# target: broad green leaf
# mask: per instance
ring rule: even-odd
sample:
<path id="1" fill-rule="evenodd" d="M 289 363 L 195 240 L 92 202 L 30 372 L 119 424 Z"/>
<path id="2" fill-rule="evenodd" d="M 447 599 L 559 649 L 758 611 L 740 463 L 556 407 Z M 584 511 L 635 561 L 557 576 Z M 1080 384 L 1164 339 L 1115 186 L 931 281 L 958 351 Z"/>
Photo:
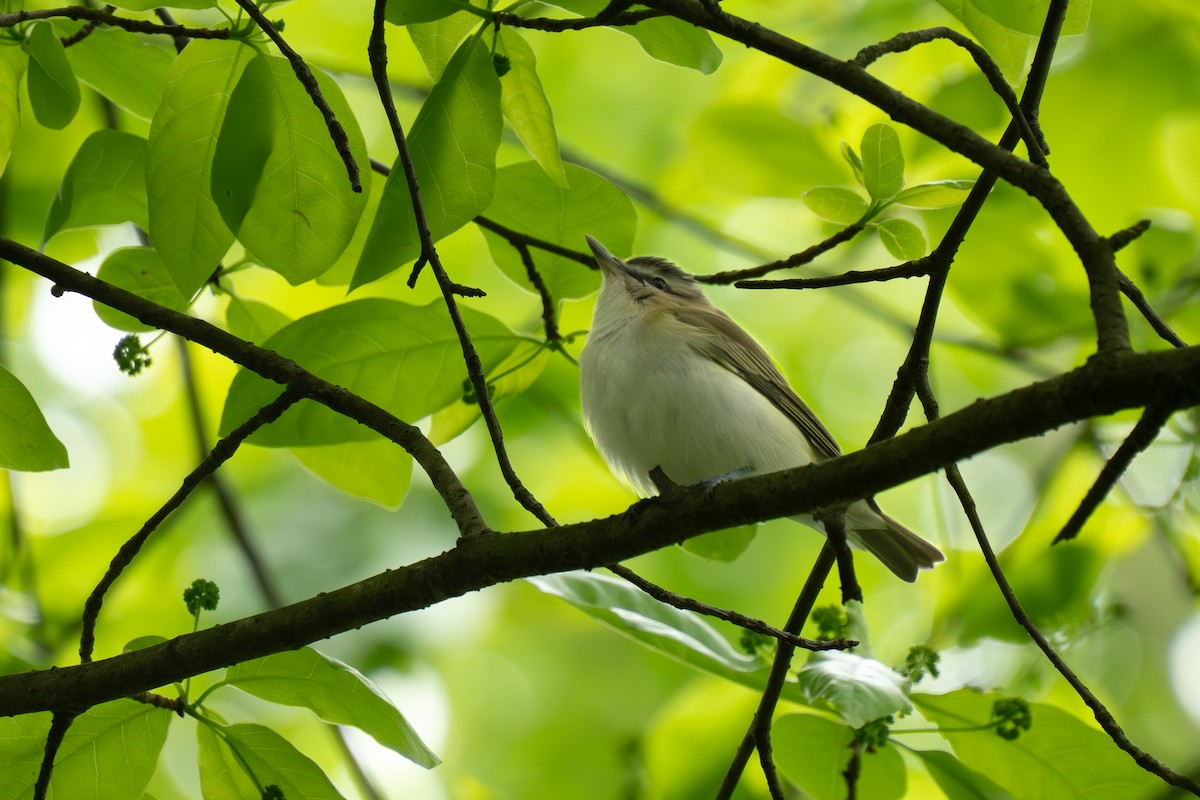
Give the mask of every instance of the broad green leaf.
<path id="1" fill-rule="evenodd" d="M 970 0 L 971 4 L 978 10 L 1008 28 L 1032 36 L 1040 36 L 1047 16 L 1050 0 L 1023 0 L 1019 3 L 1012 0 Z M 1061 33 L 1065 35 L 1076 35 L 1086 33 L 1092 0 L 1071 0 L 1068 6 Z"/>
<path id="2" fill-rule="evenodd" d="M 586 253 L 585 235 L 592 235 L 618 256 L 628 254 L 632 246 L 637 218 L 631 202 L 621 191 L 599 175 L 573 165 L 565 165 L 570 187 L 564 188 L 553 181 L 533 162 L 523 162 L 498 170 L 495 197 L 484 215 L 503 226 Z M 534 249 L 532 253 L 539 273 L 555 301 L 586 296 L 599 287 L 599 272 L 571 259 Z M 532 291 L 533 287 L 519 253 L 503 237 L 481 228 L 496 263 L 511 280 Z"/>
<path id="3" fill-rule="evenodd" d="M 146 119 L 152 118 L 160 105 L 165 75 L 173 60 L 173 52 L 151 40 L 117 28 L 96 27 L 86 38 L 67 49 L 68 57 L 79 79 L 121 108 Z"/>
<path id="4" fill-rule="evenodd" d="M 954 729 L 985 725 L 990 722 L 993 704 L 1001 695 L 964 689 L 941 695 L 915 694 L 912 699 L 923 715 L 938 726 L 963 764 L 985 776 L 1016 797 L 1043 797 L 1067 800 L 1075 798 L 1138 798 L 1151 796 L 1162 787 L 1157 778 L 1142 770 L 1101 731 L 1056 707 L 1042 704 L 1031 704 L 1032 727 L 1010 742 L 991 731 L 958 731 Z"/>
<path id="5" fill-rule="evenodd" d="M 10 41 L 0 40 L 0 175 L 3 175 L 11 153 L 13 144 L 20 126 L 19 97 L 19 85 L 28 63 L 28 57 L 22 48 Z"/>
<path id="6" fill-rule="evenodd" d="M 807 207 L 821 218 L 840 224 L 847 225 L 857 222 L 863 218 L 869 209 L 869 202 L 858 193 L 848 188 L 829 186 L 822 186 L 804 192 L 801 199 Z"/>
<path id="7" fill-rule="evenodd" d="M 511 70 L 500 79 L 502 111 L 528 152 L 554 181 L 565 188 L 569 185 L 562 163 L 552 111 L 536 72 L 536 58 L 533 50 L 518 31 L 507 26 L 500 29 L 499 39 L 501 50 L 511 61 Z"/>
<path id="8" fill-rule="evenodd" d="M 672 17 L 662 17 L 645 20 L 636 25 L 613 28 L 633 37 L 651 57 L 664 62 L 710 74 L 715 71 L 722 61 L 722 53 L 707 31 Z M 548 0 L 551 4 L 585 17 L 593 17 L 608 5 L 607 0 Z"/>
<path id="9" fill-rule="evenodd" d="M 29 58 L 27 79 L 30 101 L 35 117 L 41 125 L 53 129 L 64 129 L 73 119 L 79 108 L 81 97 L 78 83 L 63 46 L 55 33 L 51 23 L 42 21 L 31 25 L 25 45 Z"/>
<path id="10" fill-rule="evenodd" d="M 861 154 L 864 185 L 871 197 L 878 201 L 888 200 L 901 191 L 904 185 L 904 160 L 900 145 L 898 134 L 890 125 L 881 123 L 870 126 L 864 133 L 861 143 Z"/>
<path id="11" fill-rule="evenodd" d="M 773 755 L 779 768 L 787 778 L 815 800 L 841 800 L 849 795 L 844 774 L 852 754 L 850 745 L 854 737 L 854 729 L 823 717 L 807 714 L 790 714 L 777 719 L 772 726 Z M 908 773 L 895 747 L 886 744 L 872 752 L 863 752 L 860 757 L 860 772 L 856 785 L 856 796 L 862 800 L 891 800 L 905 796 Z"/>
<path id="12" fill-rule="evenodd" d="M 879 718 L 910 711 L 912 707 L 908 697 L 911 685 L 911 681 L 883 663 L 848 652 L 830 651 L 813 654 L 806 665 L 798 671 L 799 686 L 810 703 L 826 702 L 852 727 L 859 727 Z"/>
<path id="13" fill-rule="evenodd" d="M 411 483 L 412 471 L 412 457 L 398 445 L 381 437 L 363 442 L 348 442 L 317 447 L 291 449 L 294 455 L 307 470 L 332 487 L 350 496 L 370 501 L 386 509 L 395 510 L 401 505 Z"/>
<path id="14" fill-rule="evenodd" d="M 149 202 L 149 235 L 181 293 L 190 296 L 208 280 L 234 241 L 234 235 L 224 222 L 211 194 L 212 161 L 231 93 L 248 61 L 256 54 L 254 49 L 234 41 L 192 41 L 168 70 L 161 104 L 152 122 L 148 142 L 146 173 Z"/>
<path id="15" fill-rule="evenodd" d="M 541 374 L 546 364 L 550 351 L 539 342 L 521 340 L 507 359 L 495 367 L 487 377 L 491 400 L 495 402 L 506 397 L 517 395 L 529 388 Z M 434 444 L 439 446 L 455 438 L 467 429 L 481 416 L 478 401 L 473 397 L 459 400 L 434 414 L 431 421 L 429 437 Z"/>
<path id="16" fill-rule="evenodd" d="M 385 11 L 385 20 L 393 25 L 403 26 L 415 23 L 427 23 L 443 18 L 460 10 L 460 5 L 452 0 L 387 0 Z"/>
<path id="17" fill-rule="evenodd" d="M 921 230 L 913 223 L 907 220 L 899 218 L 892 218 L 879 221 L 873 225 L 878 231 L 881 240 L 890 253 L 898 259 L 909 261 L 923 257 L 927 252 L 926 240 Z"/>
<path id="18" fill-rule="evenodd" d="M 729 563 L 737 559 L 752 543 L 758 531 L 758 524 L 752 524 L 712 532 L 687 539 L 682 545 L 683 549 L 700 557 L 720 562 Z"/>
<path id="19" fill-rule="evenodd" d="M 175 311 L 185 311 L 191 299 L 181 295 L 171 278 L 161 257 L 155 250 L 141 247 L 126 247 L 112 251 L 103 263 L 97 273 L 98 278 Z M 111 327 L 127 332 L 147 332 L 155 329 L 130 316 L 94 300 L 93 306 L 100 319 Z"/>
<path id="20" fill-rule="evenodd" d="M 760 673 L 765 671 L 764 663 L 760 658 L 747 655 L 736 649 L 701 616 L 659 602 L 631 584 L 606 575 L 582 572 L 570 572 L 527 579 L 539 590 L 561 598 L 620 632 L 684 663 L 727 677 L 743 673 Z"/>
<path id="21" fill-rule="evenodd" d="M 1012 800 L 1012 796 L 984 775 L 969 768 L 951 754 L 941 750 L 921 750 L 911 749 L 908 751 L 921 759 L 930 775 L 950 800 Z"/>
<path id="22" fill-rule="evenodd" d="M 157 765 L 159 753 L 165 741 L 172 712 L 123 698 L 94 707 L 74 720 L 64 739 L 57 755 L 47 798 L 51 800 L 127 800 L 141 797 Z M 50 713 L 0 719 L 0 777 L 0 800 L 28 800 L 37 778 L 50 722 Z"/>
<path id="23" fill-rule="evenodd" d="M 408 141 L 417 174 L 424 210 L 434 242 L 463 226 L 481 212 L 492 199 L 495 185 L 495 161 L 502 129 L 499 82 L 487 47 L 476 37 L 463 43 L 424 103 L 410 131 Z M 397 159 L 385 185 L 379 207 L 350 287 L 354 288 L 377 279 L 414 260 L 421 253 L 413 206 L 402 164 Z"/>
<path id="24" fill-rule="evenodd" d="M 326 722 L 353 726 L 369 734 L 379 742 L 424 767 L 433 768 L 440 760 L 426 747 L 395 705 L 367 678 L 347 665 L 308 647 L 297 650 L 282 652 L 230 667 L 226 672 L 224 681 L 235 688 L 270 702 L 310 709 Z"/>
<path id="25" fill-rule="evenodd" d="M 461 11 L 433 22 L 408 25 L 406 29 L 423 60 L 431 80 L 435 82 L 440 81 L 451 59 L 468 33 L 481 24 L 480 18 L 469 12 Z"/>
<path id="26" fill-rule="evenodd" d="M 312 70 L 322 93 L 346 133 L 360 172 L 363 192 L 353 192 L 344 162 L 337 152 L 323 118 L 284 57 L 259 55 L 247 65 L 229 101 L 213 160 L 211 191 L 224 222 L 254 257 L 294 285 L 308 281 L 327 270 L 348 245 L 365 205 L 371 174 L 366 146 L 355 118 L 336 83 L 317 68 Z"/>
<path id="27" fill-rule="evenodd" d="M 257 724 L 239 724 L 224 726 L 208 723 L 197 727 L 201 790 L 205 800 L 261 800 L 262 796 L 259 786 L 277 785 L 288 800 L 344 800 L 320 767 L 275 731 Z M 254 775 L 252 780 L 247 774 L 247 769 Z"/>
<path id="28" fill-rule="evenodd" d="M 217 7 L 217 0 L 165 0 L 119 0 L 111 4 L 119 8 L 134 11 L 149 11 L 159 7 L 193 9 L 203 9 Z"/>
<path id="29" fill-rule="evenodd" d="M 232 296 L 226 310 L 226 322 L 229 332 L 252 343 L 260 344 L 293 320 L 273 307 L 259 301 L 247 300 Z"/>
<path id="30" fill-rule="evenodd" d="M 942 180 L 918 184 L 908 187 L 898 194 L 893 202 L 908 207 L 922 209 L 937 209 L 960 205 L 966 199 L 975 183 L 975 180 Z"/>
<path id="31" fill-rule="evenodd" d="M 146 191 L 146 140 L 133 134 L 115 130 L 100 130 L 93 133 L 83 142 L 67 170 L 49 211 L 43 233 L 43 243 L 63 229 L 131 222 L 145 230 L 148 225 L 148 215 Z"/>
<path id="32" fill-rule="evenodd" d="M 414 422 L 460 399 L 466 374 L 458 338 L 444 306 L 439 302 L 420 307 L 384 299 L 366 299 L 348 302 L 299 319 L 268 338 L 264 346 L 294 360 L 312 372 L 379 405 L 404 420 Z M 373 431 L 306 399 L 284 413 L 278 421 L 256 433 L 250 441 L 263 446 L 315 446 L 373 439 Z M 225 435 L 278 395 L 278 385 L 243 369 L 233 379 L 222 416 L 221 431 Z M 519 339 L 497 319 L 464 306 L 460 309 L 485 370 L 491 370 L 511 352 Z"/>
<path id="33" fill-rule="evenodd" d="M 4 367 L 0 365 L 0 468 L 24 471 L 45 471 L 69 467 L 67 451 L 51 430 L 32 396 L 22 383 Z"/>

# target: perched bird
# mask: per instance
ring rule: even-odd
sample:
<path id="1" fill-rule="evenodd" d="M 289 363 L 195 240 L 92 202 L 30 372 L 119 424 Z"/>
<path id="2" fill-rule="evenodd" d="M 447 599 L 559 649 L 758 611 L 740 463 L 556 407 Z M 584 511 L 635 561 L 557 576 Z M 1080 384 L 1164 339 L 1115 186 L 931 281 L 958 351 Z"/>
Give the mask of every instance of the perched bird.
<path id="1" fill-rule="evenodd" d="M 580 357 L 582 404 L 586 429 L 610 468 L 643 496 L 657 493 L 649 474 L 657 465 L 676 484 L 689 485 L 737 472 L 773 472 L 839 456 L 841 450 L 831 434 L 793 390 L 758 343 L 705 297 L 693 277 L 665 259 L 650 256 L 618 260 L 592 237 L 586 237 L 604 276 L 595 306 L 591 331 Z M 851 504 L 844 516 L 849 542 L 870 552 L 900 578 L 912 582 L 920 568 L 928 568 L 945 558 L 938 549 L 883 513 L 872 498 Z M 823 532 L 823 525 L 805 514 L 794 519 Z"/>

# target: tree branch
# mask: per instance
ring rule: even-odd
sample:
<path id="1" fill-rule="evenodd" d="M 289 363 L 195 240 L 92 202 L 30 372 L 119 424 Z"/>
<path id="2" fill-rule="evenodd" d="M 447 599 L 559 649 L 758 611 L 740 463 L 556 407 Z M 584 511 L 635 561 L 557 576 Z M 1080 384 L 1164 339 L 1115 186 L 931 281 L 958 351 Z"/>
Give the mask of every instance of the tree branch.
<path id="1" fill-rule="evenodd" d="M 601 26 L 618 27 L 635 25 L 644 20 L 664 16 L 663 12 L 650 9 L 640 9 L 606 17 L 602 12 L 595 17 L 591 17 L 560 19 L 540 17 L 530 18 L 509 12 L 500 11 L 493 13 L 492 18 L 496 23 L 512 27 L 532 29 L 547 32 L 560 32 L 580 30 Z"/>
<path id="2" fill-rule="evenodd" d="M 201 345 L 274 382 L 295 387 L 305 397 L 316 401 L 370 428 L 408 451 L 428 474 L 434 487 L 442 497 L 461 534 L 469 535 L 486 530 L 486 525 L 472 497 L 442 455 L 416 427 L 400 420 L 375 404 L 313 375 L 291 360 L 238 338 L 202 320 L 171 310 L 107 283 L 0 235 L 0 257 L 52 281 L 57 292 L 73 291 L 129 314 L 147 325 L 169 331 Z"/>
<path id="3" fill-rule="evenodd" d="M 359 167 L 351 151 L 347 135 L 344 128 L 325 99 L 313 73 L 304 60 L 283 38 L 279 32 L 253 0 L 234 0 L 245 11 L 276 45 L 291 65 L 298 79 L 323 117 L 335 148 L 345 164 L 352 190 L 360 194 L 362 190 Z"/>
<path id="4" fill-rule="evenodd" d="M 82 20 L 108 25 L 137 33 L 160 34 L 191 39 L 231 39 L 231 31 L 227 29 L 194 28 L 180 25 L 161 25 L 145 20 L 123 18 L 104 11 L 83 6 L 69 6 L 60 8 L 50 9 L 25 10 L 0 13 L 0 28 L 12 27 L 20 23 L 33 20 L 59 18 Z"/>
<path id="5" fill-rule="evenodd" d="M 740 280 L 735 283 L 736 288 L 751 289 L 812 289 L 864 283 L 888 281 L 893 279 L 929 276 L 928 257 L 889 267 L 862 271 L 850 271 L 838 275 L 774 280 Z"/>
<path id="6" fill-rule="evenodd" d="M 757 278 L 777 270 L 801 266 L 808 263 L 837 246 L 853 238 L 863 230 L 862 226 L 855 224 L 847 226 L 823 241 L 789 257 L 746 269 L 726 271 L 707 275 L 694 276 L 698 282 L 709 284 L 727 284 L 744 279 Z"/>
<path id="7" fill-rule="evenodd" d="M 1173 397 L 1178 408 L 1200 405 L 1200 350 L 1191 348 L 1147 353 L 1117 353 L 1106 359 L 1093 359 L 1073 371 L 972 405 L 903 435 L 829 461 L 775 473 L 751 476 L 710 487 L 690 487 L 639 503 L 633 512 L 552 529 L 460 538 L 457 546 L 442 554 L 288 606 L 98 662 L 0 678 L 0 716 L 50 709 L 85 707 L 274 652 L 295 648 L 393 615 L 423 608 L 462 594 L 515 579 L 570 570 L 597 568 L 676 543 L 701 533 L 853 502 L 1002 444 L 1038 435 L 1072 422 Z"/>

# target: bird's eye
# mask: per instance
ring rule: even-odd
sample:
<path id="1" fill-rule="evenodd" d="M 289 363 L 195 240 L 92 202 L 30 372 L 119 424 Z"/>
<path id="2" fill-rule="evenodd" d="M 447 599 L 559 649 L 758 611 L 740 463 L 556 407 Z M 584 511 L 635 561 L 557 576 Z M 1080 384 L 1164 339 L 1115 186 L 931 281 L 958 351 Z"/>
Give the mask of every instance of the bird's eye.
<path id="1" fill-rule="evenodd" d="M 661 277 L 652 277 L 649 281 L 652 286 L 661 291 L 667 292 L 668 288 L 668 285 L 665 279 Z"/>

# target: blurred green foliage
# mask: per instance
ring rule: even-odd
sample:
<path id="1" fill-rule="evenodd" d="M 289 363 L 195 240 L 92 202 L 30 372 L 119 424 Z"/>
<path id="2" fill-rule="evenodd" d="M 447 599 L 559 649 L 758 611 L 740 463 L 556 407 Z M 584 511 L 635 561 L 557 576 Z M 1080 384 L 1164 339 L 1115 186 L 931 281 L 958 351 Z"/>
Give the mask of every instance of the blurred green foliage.
<path id="1" fill-rule="evenodd" d="M 915 258 L 940 239 L 977 168 L 836 88 L 673 19 L 563 34 L 492 27 L 452 2 L 389 2 L 389 72 L 442 258 L 454 280 L 488 293 L 460 303 L 496 388 L 508 451 L 525 484 L 563 522 L 621 512 L 636 499 L 608 473 L 581 428 L 575 364 L 582 335 L 543 347 L 542 306 L 512 245 L 470 223 L 478 213 L 578 251 L 590 232 L 619 254 L 665 254 L 697 274 L 745 266 L 798 251 L 890 202 L 877 231 L 823 256 L 805 274 L 829 274 Z M 373 2 L 271 4 L 349 131 L 365 190 L 355 195 L 312 103 L 260 35 L 236 43 L 194 41 L 177 57 L 169 39 L 101 27 L 64 51 L 60 41 L 83 24 L 56 19 L 1 30 L 0 48 L 0 230 L 8 237 L 293 356 L 430 429 L 496 530 L 537 525 L 511 498 L 463 380 L 465 372 L 432 275 L 404 284 L 418 251 L 403 171 L 370 181 L 366 155 L 393 165 L 395 149 L 365 55 Z M 289 797 L 364 796 L 324 721 L 356 725 L 348 744 L 387 798 L 711 797 L 749 721 L 769 662 L 738 651 L 736 628 L 682 615 L 600 575 L 562 575 L 496 588 L 339 636 L 319 647 L 192 680 L 189 698 L 240 681 L 245 692 L 216 692 L 202 721 L 124 700 L 91 709 L 67 734 L 55 797 L 253 798 L 274 783 Z M 850 694 L 807 695 L 790 682 L 776 727 L 775 751 L 783 776 L 814 797 L 838 797 L 856 726 L 915 704 L 874 753 L 863 752 L 860 797 L 1074 797 L 1155 798 L 1164 789 L 1111 744 L 1010 617 L 950 491 L 933 475 L 887 493 L 885 507 L 945 550 L 948 560 L 910 587 L 859 558 L 874 657 L 858 661 L 888 702 L 872 703 L 819 658 L 807 668 Z M 0 539 L 0 674 L 74 662 L 83 601 L 117 550 L 200 459 L 185 374 L 194 379 L 206 436 L 234 427 L 277 391 L 206 351 L 142 332 L 151 363 L 134 378 L 120 374 L 110 355 L 134 319 L 50 293 L 46 283 L 7 263 L 0 265 L 0 389 L 9 419 L 0 419 L 1 466 L 15 470 L 0 485 L 9 530 Z M 1073 543 L 1048 546 L 1134 418 L 1098 421 L 986 453 L 962 466 L 1005 568 L 1028 612 L 1144 749 L 1194 774 L 1200 723 L 1196 415 L 1178 415 Z M 1148 217 L 1155 226 L 1120 254 L 1120 264 L 1186 342 L 1200 339 L 1199 163 L 1200 15 L 1192 3 L 1075 3 L 1040 113 L 1053 171 L 1096 227 L 1109 234 Z M 397 447 L 299 405 L 220 472 L 283 600 L 294 601 L 448 549 L 457 532 L 426 478 Z M 1092 347 L 1086 278 L 1069 246 L 1033 199 L 998 185 L 958 254 L 931 355 L 931 378 L 944 412 L 1082 363 Z M 924 285 L 919 280 L 799 293 L 709 289 L 712 299 L 754 334 L 848 450 L 868 440 L 912 333 Z M 203 488 L 155 537 L 108 597 L 98 628 L 97 657 L 113 656 L 138 637 L 186 634 L 194 622 L 177 597 L 199 574 L 221 586 L 222 604 L 205 626 L 262 611 L 265 602 L 214 495 Z M 1018 88 L 1037 30 L 1020 3 L 917 0 L 743 1 L 733 10 L 841 58 L 906 29 L 952 24 L 980 39 Z M 672 590 L 778 623 L 786 616 L 821 542 L 785 520 L 696 554 L 679 547 L 638 558 L 631 567 Z M 1008 119 L 967 54 L 938 42 L 878 61 L 872 74 L 995 140 Z M 0 798 L 27 798 L 49 720 L 47 714 L 0 720 Z M 577 263 L 536 252 L 564 335 L 587 330 L 595 275 Z M 1030 701 L 1031 728 L 1009 743 L 985 728 L 1001 696 Z M 912 691 L 890 673 L 916 644 L 937 648 L 939 668 Z M 171 3 L 187 25 L 226 25 L 217 2 Z M 768 797 L 763 777 L 752 765 L 736 797 Z M 1141 319 L 1131 319 L 1135 348 L 1166 347 Z M 279 666 L 278 683 L 254 693 L 248 675 Z M 603 2 L 554 2 L 575 14 L 600 11 Z M 319 670 L 323 689 L 281 685 Z M 143 13 L 158 4 L 126 0 L 117 7 Z M 494 53 L 510 59 L 511 71 L 497 76 Z M 832 580 L 818 603 L 839 603 Z M 152 251 L 128 223 L 147 228 Z"/>

